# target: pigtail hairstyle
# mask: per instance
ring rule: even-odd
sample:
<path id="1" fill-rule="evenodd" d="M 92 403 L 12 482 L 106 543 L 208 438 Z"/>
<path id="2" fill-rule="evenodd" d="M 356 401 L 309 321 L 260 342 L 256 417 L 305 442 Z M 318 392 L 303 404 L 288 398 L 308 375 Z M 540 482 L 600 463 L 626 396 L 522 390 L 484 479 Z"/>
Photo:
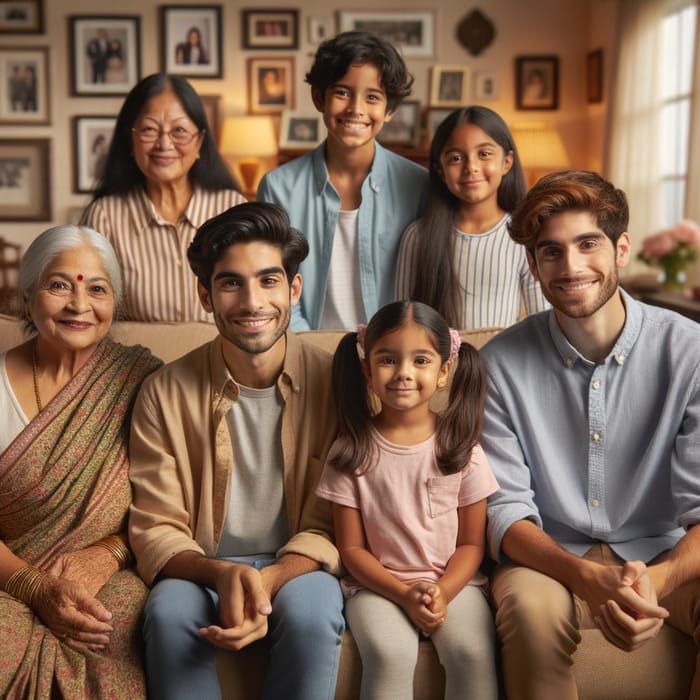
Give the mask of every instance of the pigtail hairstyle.
<path id="1" fill-rule="evenodd" d="M 448 404 L 439 421 L 436 433 L 436 458 L 438 466 L 443 473 L 448 474 L 459 472 L 469 463 L 472 451 L 480 437 L 483 424 L 487 383 L 487 375 L 485 365 L 478 351 L 470 343 L 462 342 L 459 350 L 457 365 L 452 378 Z"/>
<path id="2" fill-rule="evenodd" d="M 332 391 L 336 408 L 338 424 L 338 433 L 333 451 L 329 458 L 329 463 L 344 472 L 357 474 L 371 467 L 376 455 L 376 450 L 371 434 L 372 417 L 373 413 L 370 397 L 357 348 L 357 332 L 350 332 L 342 338 L 335 352 L 332 364 Z"/>

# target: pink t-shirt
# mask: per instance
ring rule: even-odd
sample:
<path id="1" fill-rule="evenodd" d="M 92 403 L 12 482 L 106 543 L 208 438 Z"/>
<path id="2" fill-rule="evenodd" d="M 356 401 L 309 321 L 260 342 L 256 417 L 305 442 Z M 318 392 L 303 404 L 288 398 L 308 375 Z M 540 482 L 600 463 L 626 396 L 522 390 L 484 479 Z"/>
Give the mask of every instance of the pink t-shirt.
<path id="1" fill-rule="evenodd" d="M 379 460 L 375 467 L 360 475 L 345 474 L 326 463 L 316 493 L 329 500 L 361 511 L 368 549 L 388 571 L 401 581 L 425 580 L 436 581 L 443 575 L 447 564 L 455 550 L 458 531 L 458 508 L 480 501 L 499 488 L 482 448 L 477 445 L 472 452 L 470 463 L 459 473 L 443 475 L 436 464 L 434 436 L 417 445 L 405 446 L 391 443 L 375 431 L 374 436 L 379 452 Z M 346 591 L 350 595 L 357 590 L 357 583 L 347 579 Z M 480 585 L 487 579 L 478 571 L 470 583 Z"/>

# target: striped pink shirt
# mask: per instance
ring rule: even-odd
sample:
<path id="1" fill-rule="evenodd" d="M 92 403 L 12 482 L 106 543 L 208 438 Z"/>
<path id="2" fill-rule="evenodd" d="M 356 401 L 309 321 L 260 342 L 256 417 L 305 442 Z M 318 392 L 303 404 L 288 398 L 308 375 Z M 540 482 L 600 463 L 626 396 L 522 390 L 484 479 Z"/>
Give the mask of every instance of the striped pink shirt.
<path id="1" fill-rule="evenodd" d="M 198 297 L 196 279 L 188 266 L 187 249 L 197 230 L 205 221 L 235 205 L 245 201 L 244 196 L 233 189 L 211 192 L 196 188 L 180 221 L 176 225 L 163 220 L 142 188 L 137 188 L 126 196 L 107 196 L 92 202 L 83 213 L 80 223 L 103 233 L 113 245 L 122 265 L 124 277 L 125 299 L 120 315 L 121 320 L 182 322 L 191 321 L 212 322 L 211 314 L 204 311 Z"/>

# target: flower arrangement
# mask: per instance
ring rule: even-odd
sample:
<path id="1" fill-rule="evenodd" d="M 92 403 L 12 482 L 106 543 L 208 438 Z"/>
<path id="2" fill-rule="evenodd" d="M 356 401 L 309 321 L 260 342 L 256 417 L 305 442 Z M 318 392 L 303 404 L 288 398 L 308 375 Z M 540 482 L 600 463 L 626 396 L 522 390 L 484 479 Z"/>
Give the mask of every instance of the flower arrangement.
<path id="1" fill-rule="evenodd" d="M 673 287 L 683 287 L 685 283 L 685 267 L 696 259 L 700 242 L 700 226 L 695 222 L 687 219 L 679 222 L 673 227 L 662 230 L 645 238 L 642 244 L 642 249 L 637 256 L 639 260 L 651 266 L 662 268 L 662 277 L 660 281 L 664 286 Z"/>

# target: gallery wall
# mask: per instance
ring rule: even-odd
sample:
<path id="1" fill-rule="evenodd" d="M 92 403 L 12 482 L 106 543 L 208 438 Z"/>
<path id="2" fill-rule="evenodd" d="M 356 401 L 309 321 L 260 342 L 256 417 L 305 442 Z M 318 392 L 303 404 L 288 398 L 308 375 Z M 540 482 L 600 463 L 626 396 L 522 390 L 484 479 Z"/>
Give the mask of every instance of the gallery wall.
<path id="1" fill-rule="evenodd" d="M 242 11 L 260 10 L 259 3 L 248 0 L 228 0 L 218 3 L 189 0 L 186 6 L 221 9 L 221 77 L 190 77 L 199 94 L 217 97 L 222 118 L 249 112 L 248 71 L 249 59 L 293 60 L 295 109 L 313 110 L 304 77 L 312 58 L 319 26 L 337 29 L 338 11 L 362 12 L 363 7 L 377 11 L 430 12 L 435 26 L 432 56 L 406 57 L 409 69 L 415 78 L 412 99 L 420 102 L 422 108 L 429 106 L 431 69 L 434 65 L 468 67 L 472 82 L 466 97 L 474 102 L 478 77 L 489 77 L 491 91 L 481 102 L 499 112 L 510 125 L 531 121 L 545 121 L 561 134 L 570 166 L 601 169 L 606 108 L 615 36 L 616 0 L 490 0 L 475 6 L 446 0 L 385 0 L 380 4 L 366 1 L 349 5 L 330 5 L 323 0 L 277 0 L 268 7 L 298 11 L 298 48 L 243 48 Z M 137 17 L 139 30 L 140 76 L 162 70 L 163 5 L 153 0 L 123 0 L 96 4 L 93 0 L 44 0 L 44 33 L 28 35 L 0 34 L 0 53 L 14 48 L 46 50 L 48 58 L 48 89 L 47 124 L 0 124 L 0 140 L 48 139 L 50 162 L 45 182 L 51 197 L 50 217 L 45 221 L 9 222 L 0 210 L 0 236 L 25 246 L 39 232 L 53 224 L 72 220 L 89 199 L 89 194 L 75 192 L 75 117 L 115 117 L 124 95 L 74 94 L 69 34 L 76 22 L 99 15 L 109 18 Z M 517 110 L 515 96 L 515 67 L 517 57 L 542 55 L 557 58 L 559 85 L 557 109 Z M 476 56 L 460 45 L 455 29 L 467 14 L 478 7 L 494 28 L 493 41 Z M 586 60 L 591 51 L 602 49 L 602 100 L 590 103 L 587 93 Z"/>

